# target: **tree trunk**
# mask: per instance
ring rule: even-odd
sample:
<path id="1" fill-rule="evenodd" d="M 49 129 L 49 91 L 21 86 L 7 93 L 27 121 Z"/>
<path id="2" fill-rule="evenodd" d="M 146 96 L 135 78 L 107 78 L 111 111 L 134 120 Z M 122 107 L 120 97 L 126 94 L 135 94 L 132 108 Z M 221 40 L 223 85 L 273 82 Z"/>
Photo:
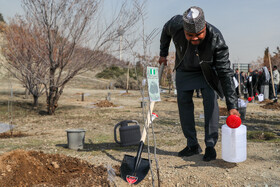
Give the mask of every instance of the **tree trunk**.
<path id="1" fill-rule="evenodd" d="M 39 97 L 37 95 L 33 95 L 33 108 L 37 108 L 38 106 L 38 101 Z"/>
<path id="2" fill-rule="evenodd" d="M 169 89 L 169 95 L 171 92 L 171 81 L 168 81 Z"/>
<path id="3" fill-rule="evenodd" d="M 49 90 L 49 96 L 47 98 L 47 106 L 48 114 L 50 115 L 54 114 L 55 109 L 55 105 L 54 101 L 56 89 L 54 87 L 50 87 Z"/>
<path id="4" fill-rule="evenodd" d="M 26 88 L 25 89 L 25 95 L 24 99 L 27 99 L 28 97 L 29 90 Z"/>
<path id="5" fill-rule="evenodd" d="M 55 83 L 54 79 L 55 75 L 55 72 L 56 68 L 52 67 L 50 68 L 49 81 L 50 79 L 49 86 L 49 94 L 47 96 L 47 106 L 48 114 L 50 115 L 54 114 L 55 109 L 55 105 L 54 100 L 56 94 L 55 93 L 57 92 L 57 88 L 56 88 L 54 83 Z"/>
<path id="6" fill-rule="evenodd" d="M 49 115 L 53 115 L 54 114 L 56 109 L 58 106 L 58 101 L 63 92 L 64 86 L 65 84 L 59 88 L 61 89 L 59 91 L 57 87 L 50 87 L 49 92 L 49 96 L 47 98 L 48 109 L 48 113 Z"/>
<path id="7" fill-rule="evenodd" d="M 49 115 L 53 115 L 54 114 L 56 109 L 58 106 L 58 101 L 60 97 L 61 94 L 56 91 L 51 91 L 53 92 L 49 94 L 51 95 L 47 98 L 48 100 L 47 99 L 48 107 L 48 113 Z"/>
<path id="8" fill-rule="evenodd" d="M 126 93 L 128 93 L 129 87 L 129 77 L 130 79 L 129 74 L 129 68 L 128 66 L 127 73 L 127 80 L 126 89 Z"/>

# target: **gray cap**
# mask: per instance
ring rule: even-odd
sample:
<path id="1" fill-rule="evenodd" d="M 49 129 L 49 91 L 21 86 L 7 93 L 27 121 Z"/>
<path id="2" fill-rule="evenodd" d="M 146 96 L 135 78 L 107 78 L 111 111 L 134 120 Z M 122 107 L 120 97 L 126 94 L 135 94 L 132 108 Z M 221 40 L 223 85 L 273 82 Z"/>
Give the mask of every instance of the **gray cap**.
<path id="1" fill-rule="evenodd" d="M 203 10 L 201 8 L 194 6 L 192 7 L 191 7 L 186 11 L 184 12 L 183 17 L 183 23 L 184 29 L 188 32 L 193 33 L 197 33 L 201 31 L 205 26 L 206 22 L 205 21 Z"/>

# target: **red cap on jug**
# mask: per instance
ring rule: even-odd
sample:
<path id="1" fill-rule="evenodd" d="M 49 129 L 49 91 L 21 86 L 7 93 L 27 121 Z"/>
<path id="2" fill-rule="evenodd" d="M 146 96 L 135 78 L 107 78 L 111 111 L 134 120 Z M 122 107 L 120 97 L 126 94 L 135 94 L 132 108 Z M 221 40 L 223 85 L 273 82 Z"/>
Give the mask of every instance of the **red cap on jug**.
<path id="1" fill-rule="evenodd" d="M 249 102 L 253 100 L 252 99 L 250 96 L 248 99 Z"/>
<path id="2" fill-rule="evenodd" d="M 226 124 L 231 128 L 238 128 L 241 124 L 241 118 L 239 116 L 235 115 L 232 115 L 228 116 L 226 120 Z"/>

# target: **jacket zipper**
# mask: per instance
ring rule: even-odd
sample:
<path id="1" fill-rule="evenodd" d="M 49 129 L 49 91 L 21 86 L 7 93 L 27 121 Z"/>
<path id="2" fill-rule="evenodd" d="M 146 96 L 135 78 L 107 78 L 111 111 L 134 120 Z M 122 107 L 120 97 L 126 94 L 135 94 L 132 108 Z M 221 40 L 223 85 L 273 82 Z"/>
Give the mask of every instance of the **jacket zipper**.
<path id="1" fill-rule="evenodd" d="M 189 40 L 188 43 L 187 48 L 184 54 L 182 59 L 181 59 L 180 63 L 177 63 L 179 64 L 175 67 L 174 67 L 173 71 L 175 71 L 180 65 L 184 59 L 189 47 Z"/>
<path id="2" fill-rule="evenodd" d="M 206 82 L 211 89 L 216 92 L 216 90 L 211 86 L 206 77 L 204 73 L 203 69 L 201 69 L 202 71 L 203 76 Z M 200 61 L 200 55 L 199 57 L 198 47 L 195 52 L 196 52 L 196 57 L 197 55 L 198 59 L 200 66 L 202 66 L 200 65 L 204 62 L 202 61 Z M 216 94 L 218 95 L 217 92 Z"/>

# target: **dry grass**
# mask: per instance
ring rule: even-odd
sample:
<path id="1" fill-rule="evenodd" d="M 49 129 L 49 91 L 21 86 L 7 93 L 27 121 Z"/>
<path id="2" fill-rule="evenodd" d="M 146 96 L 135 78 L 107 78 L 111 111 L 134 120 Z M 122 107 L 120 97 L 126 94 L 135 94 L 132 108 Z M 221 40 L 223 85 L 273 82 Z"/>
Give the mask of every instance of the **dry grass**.
<path id="1" fill-rule="evenodd" d="M 84 75 L 76 78 L 66 88 L 58 104 L 58 108 L 54 116 L 46 115 L 46 108 L 44 95 L 39 99 L 40 105 L 36 110 L 32 110 L 32 97 L 24 99 L 24 89 L 15 81 L 13 81 L 13 89 L 14 93 L 13 102 L 13 111 L 12 120 L 16 127 L 14 130 L 15 133 L 19 132 L 26 135 L 22 137 L 0 138 L 0 153 L 7 152 L 19 148 L 27 150 L 41 150 L 47 153 L 59 153 L 84 159 L 95 164 L 108 164 L 108 162 L 113 165 L 120 163 L 124 154 L 134 155 L 138 146 L 126 147 L 122 147 L 115 143 L 113 134 L 114 126 L 122 120 L 137 120 L 140 124 L 142 130 L 143 120 L 143 110 L 140 106 L 141 98 L 139 91 L 129 91 L 130 94 L 126 94 L 121 90 L 93 89 L 91 78 L 85 78 Z M 175 97 L 166 93 L 161 93 L 161 102 L 157 102 L 154 111 L 160 117 L 154 121 L 154 126 L 158 149 L 157 152 L 162 159 L 166 159 L 166 164 L 171 159 L 167 157 L 176 155 L 178 151 L 187 143 L 182 133 L 179 121 L 178 110 Z M 248 131 L 269 132 L 275 134 L 275 139 L 270 140 L 270 143 L 279 142 L 280 122 L 279 110 L 269 110 L 261 108 L 262 104 L 249 103 L 247 108 L 246 119 L 243 123 L 247 126 Z M 86 129 L 85 149 L 80 151 L 76 151 L 65 148 L 67 143 L 66 129 L 81 128 Z M 0 122 L 9 123 L 11 117 L 7 109 L 8 101 L 10 98 L 10 88 L 8 82 L 4 81 L 0 82 L 1 86 L 0 103 Z M 202 99 L 194 97 L 195 109 L 199 142 L 203 145 L 204 137 L 204 119 L 200 117 L 203 111 Z M 98 107 L 94 104 L 104 100 L 110 91 L 111 95 L 111 102 L 118 107 Z M 149 144 L 153 149 L 153 143 L 151 129 L 149 129 Z M 219 100 L 220 107 L 226 107 L 225 102 Z M 81 92 L 85 95 L 85 101 L 81 101 Z M 219 126 L 225 124 L 225 119 L 221 119 Z M 162 172 L 167 172 L 170 168 L 162 168 Z M 147 154 L 145 150 L 143 157 L 147 158 Z M 169 184 L 174 186 L 173 180 Z M 96 79 L 95 83 L 100 82 Z"/>

